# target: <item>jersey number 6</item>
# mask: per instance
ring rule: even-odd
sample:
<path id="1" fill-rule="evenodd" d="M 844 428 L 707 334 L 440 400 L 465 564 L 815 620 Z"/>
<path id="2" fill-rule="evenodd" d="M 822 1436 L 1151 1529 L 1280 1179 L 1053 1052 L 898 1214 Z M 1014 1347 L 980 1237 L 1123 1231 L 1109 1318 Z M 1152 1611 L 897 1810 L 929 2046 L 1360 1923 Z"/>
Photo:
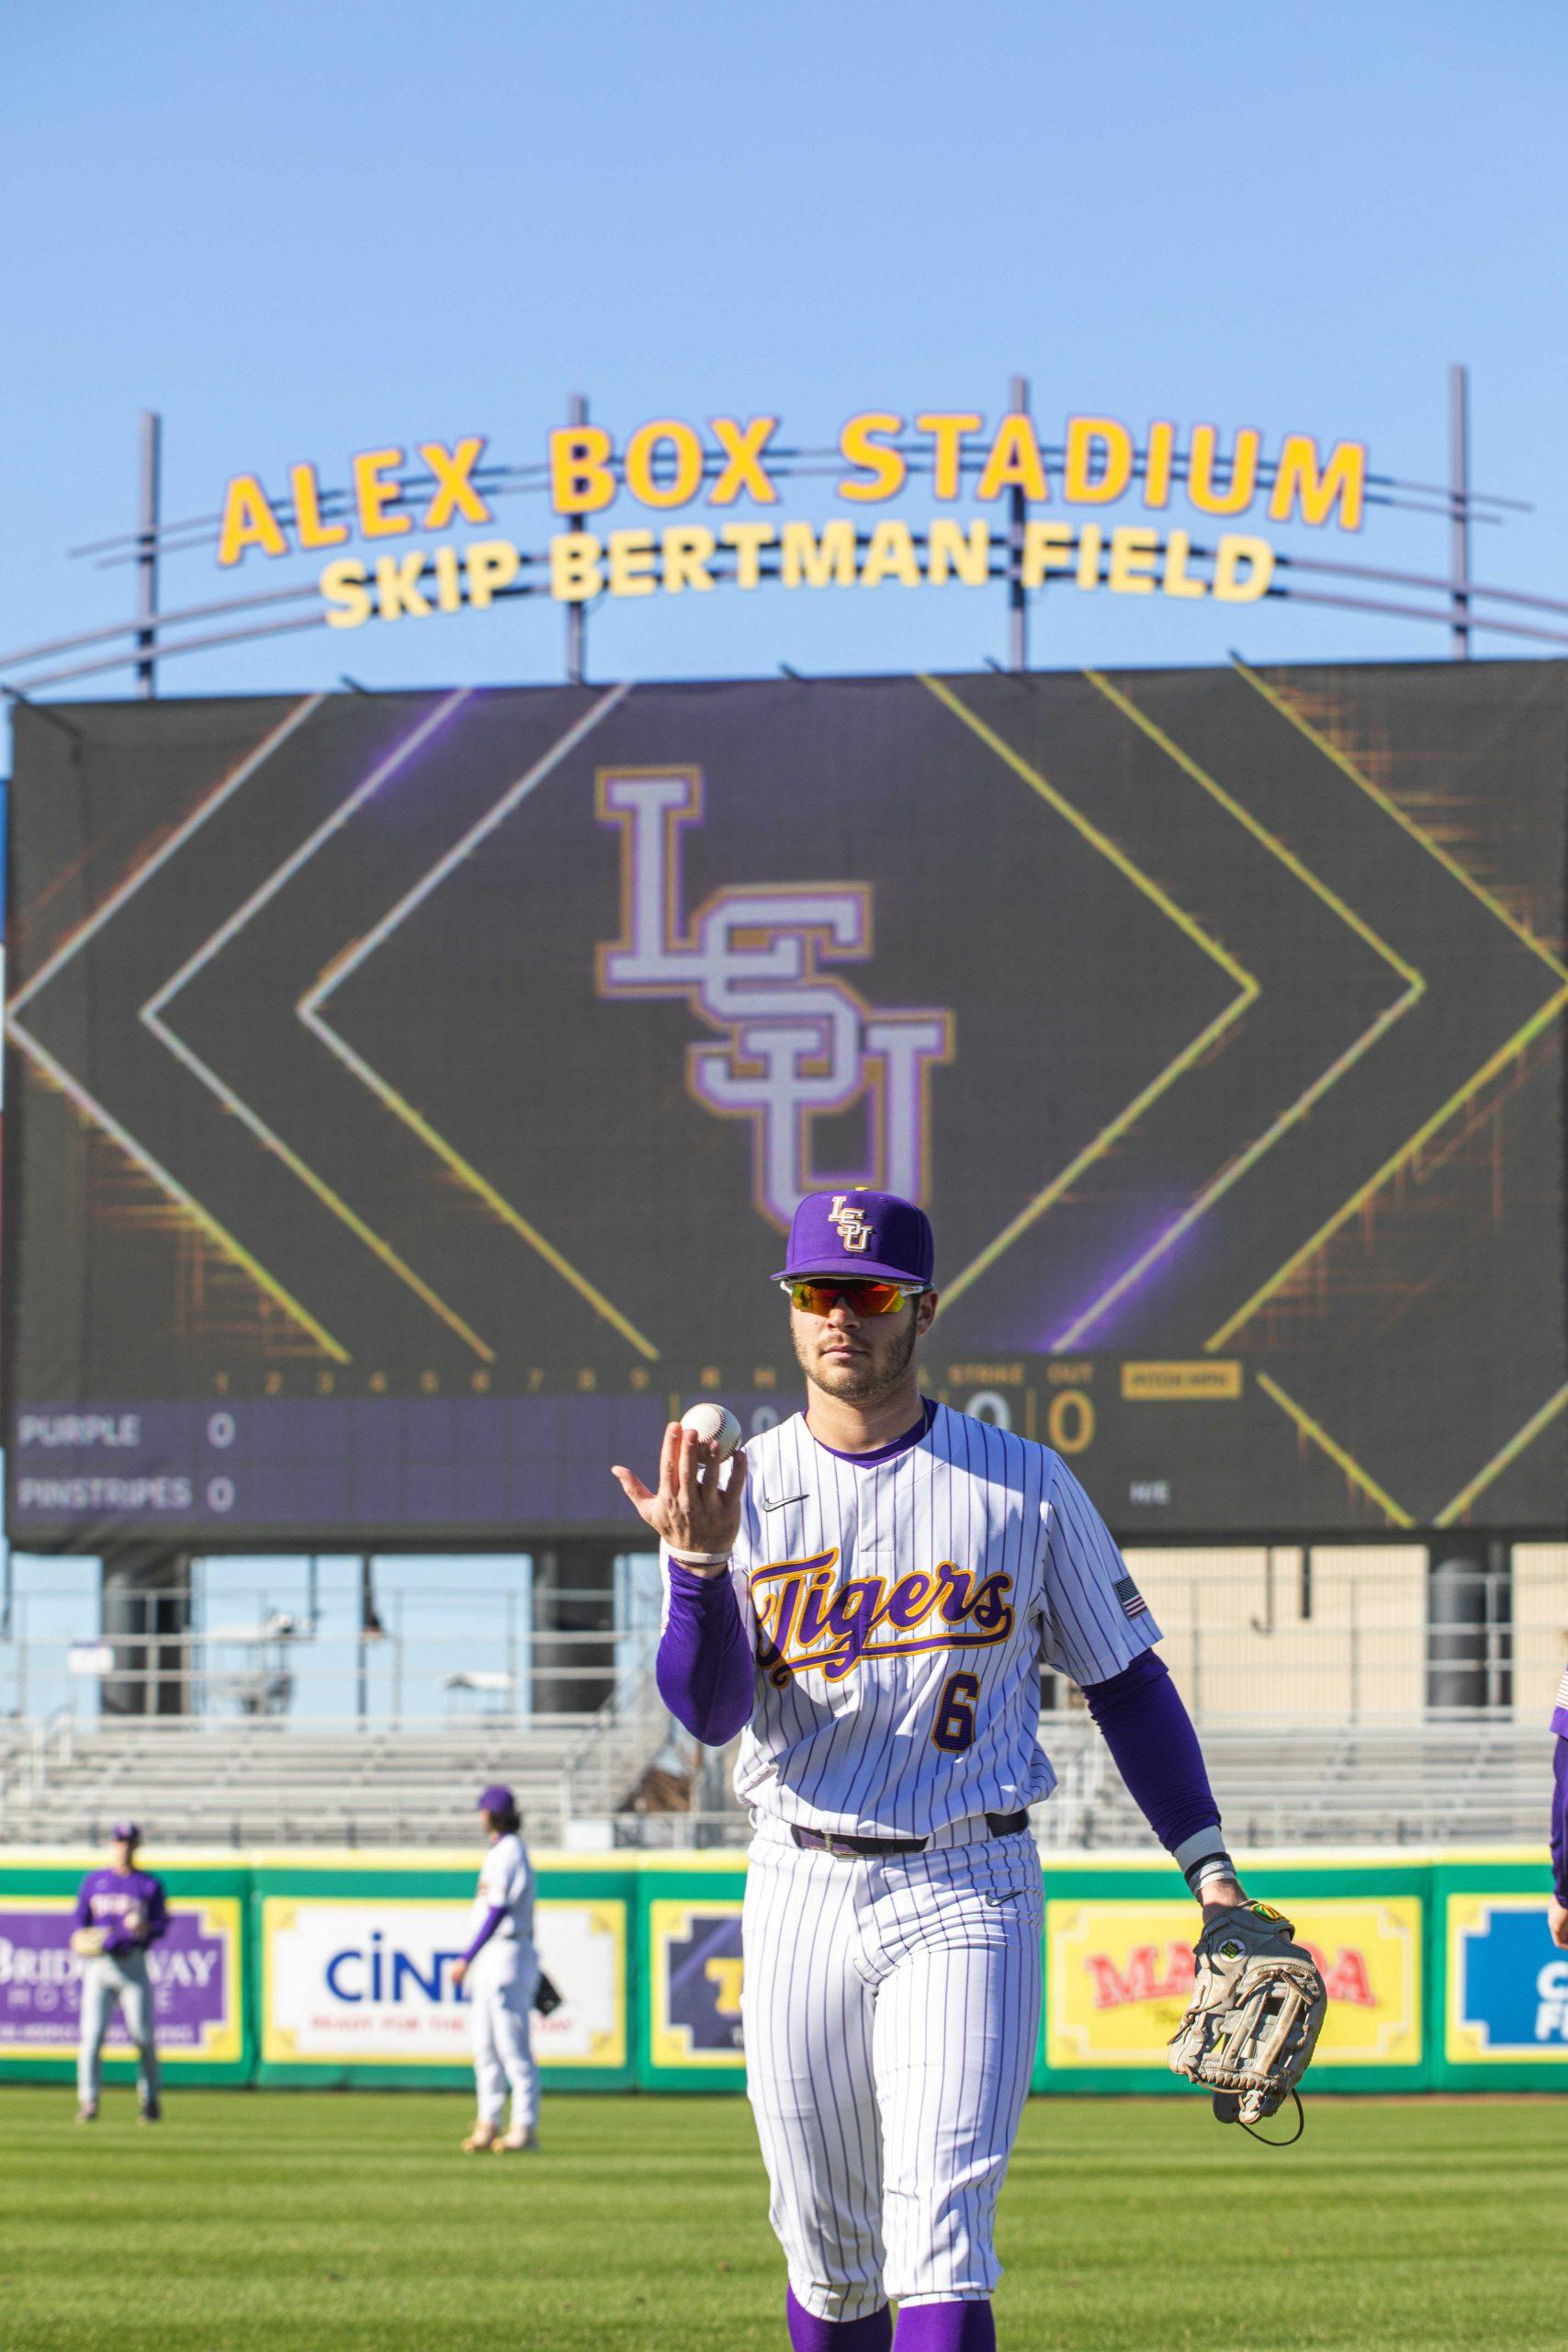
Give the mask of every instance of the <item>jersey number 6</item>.
<path id="1" fill-rule="evenodd" d="M 933 1744 L 949 1754 L 963 1754 L 973 1745 L 976 1736 L 975 1704 L 980 1692 L 980 1679 L 971 1671 L 962 1670 L 952 1674 L 942 1689 L 931 1737 Z"/>

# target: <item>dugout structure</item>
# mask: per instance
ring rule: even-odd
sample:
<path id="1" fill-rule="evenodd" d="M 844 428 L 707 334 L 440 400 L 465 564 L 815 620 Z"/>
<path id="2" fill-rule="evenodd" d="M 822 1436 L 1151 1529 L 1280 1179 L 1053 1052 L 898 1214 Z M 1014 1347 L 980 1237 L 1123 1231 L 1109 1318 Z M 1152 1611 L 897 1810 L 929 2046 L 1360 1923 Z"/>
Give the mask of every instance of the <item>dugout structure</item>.
<path id="1" fill-rule="evenodd" d="M 773 1272 L 800 1190 L 884 1183 L 930 1205 L 944 1296 L 928 1362 L 936 1394 L 1058 1447 L 1125 1540 L 1455 1531 L 1555 1534 L 1568 1480 L 1562 1198 L 1565 665 L 1522 662 L 547 688 L 61 706 L 16 712 L 5 1279 L 8 1530 L 28 1549 L 441 1547 L 626 1533 L 609 1462 L 651 1459 L 666 1415 L 711 1393 L 755 1429 L 794 1408 L 797 1383 Z"/>

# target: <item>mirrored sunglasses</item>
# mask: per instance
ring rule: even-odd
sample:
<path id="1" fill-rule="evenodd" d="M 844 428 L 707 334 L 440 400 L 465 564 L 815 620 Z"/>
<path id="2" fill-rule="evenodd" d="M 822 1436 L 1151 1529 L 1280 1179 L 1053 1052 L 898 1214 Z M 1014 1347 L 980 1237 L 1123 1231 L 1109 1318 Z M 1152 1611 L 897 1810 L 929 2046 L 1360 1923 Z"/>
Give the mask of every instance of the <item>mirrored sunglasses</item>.
<path id="1" fill-rule="evenodd" d="M 920 1295 L 924 1285 L 908 1285 L 870 1279 L 846 1280 L 823 1280 L 803 1279 L 780 1283 L 795 1309 L 816 1316 L 828 1317 L 841 1299 L 856 1317 L 865 1318 L 887 1315 L 897 1310 L 906 1299 Z"/>

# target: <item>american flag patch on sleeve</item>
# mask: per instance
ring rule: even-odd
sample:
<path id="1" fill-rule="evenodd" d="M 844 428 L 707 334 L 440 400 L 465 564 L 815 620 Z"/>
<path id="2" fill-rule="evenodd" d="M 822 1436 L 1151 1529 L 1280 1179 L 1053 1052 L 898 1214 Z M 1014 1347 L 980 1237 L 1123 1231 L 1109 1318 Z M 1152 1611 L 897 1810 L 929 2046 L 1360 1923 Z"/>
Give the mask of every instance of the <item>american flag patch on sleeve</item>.
<path id="1" fill-rule="evenodd" d="M 1148 1605 L 1131 1577 L 1125 1576 L 1116 1581 L 1113 1589 L 1124 1614 L 1130 1621 L 1148 1614 Z M 1568 1684 L 1568 1676 L 1564 1676 L 1565 1684 Z"/>
<path id="2" fill-rule="evenodd" d="M 1557 1690 L 1553 1709 L 1551 1727 L 1559 1736 L 1568 1736 L 1568 1668 L 1565 1668 Z"/>

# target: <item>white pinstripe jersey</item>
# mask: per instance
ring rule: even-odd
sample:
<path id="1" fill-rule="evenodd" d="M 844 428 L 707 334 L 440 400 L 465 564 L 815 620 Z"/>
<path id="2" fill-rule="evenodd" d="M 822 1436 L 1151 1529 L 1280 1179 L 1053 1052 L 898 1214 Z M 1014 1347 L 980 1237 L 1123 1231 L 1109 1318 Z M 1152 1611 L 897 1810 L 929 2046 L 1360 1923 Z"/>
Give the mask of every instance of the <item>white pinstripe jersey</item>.
<path id="1" fill-rule="evenodd" d="M 814 1440 L 802 1414 L 748 1442 L 749 1481 L 731 1578 L 758 1657 L 754 1711 L 741 1742 L 734 1783 L 740 1801 L 785 1820 L 846 1835 L 920 1836 L 987 1812 L 1010 1812 L 1049 1794 L 1055 1776 L 1039 1744 L 1039 1669 L 1043 1661 L 1082 1684 L 1109 1679 L 1160 1637 L 1100 1517 L 1062 1459 L 1047 1448 L 937 1404 L 922 1438 L 887 1459 L 840 1456 Z"/>

